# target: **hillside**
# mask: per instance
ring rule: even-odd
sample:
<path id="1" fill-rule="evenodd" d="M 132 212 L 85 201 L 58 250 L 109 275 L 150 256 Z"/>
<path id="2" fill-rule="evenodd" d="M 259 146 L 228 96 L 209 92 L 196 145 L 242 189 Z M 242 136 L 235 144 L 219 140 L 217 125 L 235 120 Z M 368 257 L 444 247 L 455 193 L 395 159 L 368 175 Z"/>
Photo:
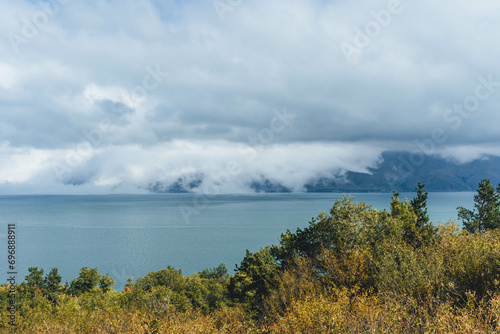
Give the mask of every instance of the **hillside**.
<path id="1" fill-rule="evenodd" d="M 383 161 L 377 168 L 369 169 L 370 173 L 357 173 L 348 171 L 341 181 L 321 178 L 313 181 L 306 185 L 307 192 L 389 192 L 393 190 L 402 191 L 412 191 L 419 181 L 428 185 L 427 191 L 474 191 L 481 178 L 489 178 L 494 185 L 500 183 L 500 157 L 490 156 L 462 164 L 436 156 L 428 156 L 420 155 L 417 160 L 422 161 L 421 165 L 410 164 L 410 152 L 383 152 Z"/>

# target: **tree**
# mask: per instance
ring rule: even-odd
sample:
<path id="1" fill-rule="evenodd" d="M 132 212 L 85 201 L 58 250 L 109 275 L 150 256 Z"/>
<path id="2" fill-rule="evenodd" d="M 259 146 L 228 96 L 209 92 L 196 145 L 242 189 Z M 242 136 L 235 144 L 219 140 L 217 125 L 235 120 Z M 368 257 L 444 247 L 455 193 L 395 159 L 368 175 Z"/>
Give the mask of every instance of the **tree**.
<path id="1" fill-rule="evenodd" d="M 62 280 L 62 278 L 58 273 L 58 269 L 56 268 L 52 268 L 50 272 L 47 275 L 44 280 L 44 284 L 48 291 L 52 293 L 56 292 L 60 287 L 60 284 Z"/>
<path id="2" fill-rule="evenodd" d="M 71 294 L 78 296 L 91 291 L 95 288 L 99 286 L 103 292 L 107 292 L 111 289 L 115 282 L 108 274 L 104 276 L 99 274 L 97 268 L 93 268 L 83 267 L 80 272 L 80 276 L 70 282 L 70 290 Z"/>
<path id="3" fill-rule="evenodd" d="M 38 287 L 39 289 L 43 289 L 44 285 L 44 281 L 43 276 L 44 271 L 42 267 L 39 271 L 37 267 L 31 267 L 28 269 L 29 273 L 25 278 L 27 285 L 31 287 Z"/>
<path id="4" fill-rule="evenodd" d="M 25 277 L 25 281 L 20 286 L 21 294 L 24 293 L 31 299 L 35 298 L 37 294 L 38 295 L 46 296 L 52 301 L 57 301 L 57 293 L 60 292 L 60 284 L 62 277 L 58 273 L 58 268 L 52 268 L 50 272 L 43 278 L 44 268 L 39 269 L 36 267 L 30 267 L 28 270 L 29 274 Z"/>
<path id="5" fill-rule="evenodd" d="M 201 273 L 199 273 L 200 278 L 211 279 L 215 279 L 224 281 L 229 277 L 227 268 L 226 267 L 222 262 L 218 267 L 204 269 Z"/>
<path id="6" fill-rule="evenodd" d="M 115 283 L 115 282 L 109 275 L 109 273 L 105 274 L 107 275 L 101 275 L 99 281 L 98 285 L 102 290 L 105 293 L 110 292 L 112 288 Z"/>
<path id="7" fill-rule="evenodd" d="M 416 189 L 417 196 L 410 201 L 410 205 L 414 212 L 417 217 L 417 220 L 415 224 L 416 232 L 416 238 L 413 246 L 421 246 L 428 243 L 429 241 L 434 240 L 437 235 L 437 228 L 433 226 L 432 222 L 429 222 L 429 218 L 428 214 L 427 207 L 428 192 L 424 192 L 425 184 L 418 182 L 418 186 L 414 189 Z"/>
<path id="8" fill-rule="evenodd" d="M 393 196 L 391 200 L 390 208 L 391 210 L 390 214 L 390 218 L 393 218 L 394 222 L 393 224 L 387 224 L 387 226 L 396 226 L 395 231 L 400 230 L 402 238 L 405 242 L 415 246 L 418 242 L 419 238 L 419 235 L 417 227 L 417 216 L 407 198 L 403 201 L 399 201 L 399 193 L 393 190 Z"/>
<path id="9" fill-rule="evenodd" d="M 282 234 L 278 246 L 272 246 L 271 250 L 272 254 L 284 269 L 291 264 L 295 258 L 302 256 L 307 256 L 312 259 L 317 258 L 324 249 L 348 249 L 355 245 L 362 244 L 378 238 L 372 234 L 382 231 L 383 229 L 376 226 L 382 223 L 388 216 L 387 212 L 383 212 L 372 208 L 364 202 L 354 203 L 354 198 L 349 196 L 343 196 L 337 199 L 329 213 L 323 212 L 309 222 L 309 226 L 303 229 L 299 228 L 294 233 L 289 230 Z"/>
<path id="10" fill-rule="evenodd" d="M 232 298 L 240 302 L 246 302 L 250 303 L 255 307 L 261 307 L 263 302 L 264 297 L 268 295 L 273 288 L 276 282 L 275 276 L 279 268 L 270 251 L 270 247 L 267 246 L 254 253 L 247 250 L 246 255 L 239 266 L 236 266 L 236 274 L 230 280 L 229 287 L 229 291 Z"/>
<path id="11" fill-rule="evenodd" d="M 423 192 L 425 185 L 418 182 L 418 186 L 416 187 L 417 197 L 411 200 L 410 204 L 414 211 L 417 216 L 417 220 L 416 225 L 417 229 L 420 229 L 427 225 L 429 221 L 429 217 L 427 213 L 427 206 L 428 192 Z"/>
<path id="12" fill-rule="evenodd" d="M 29 274 L 25 278 L 26 283 L 23 282 L 19 287 L 19 290 L 21 295 L 25 294 L 28 299 L 34 299 L 38 295 L 43 295 L 46 293 L 45 290 L 43 275 L 44 271 L 43 268 L 39 269 L 36 267 L 30 267 L 28 270 Z"/>
<path id="13" fill-rule="evenodd" d="M 128 297 L 131 303 L 148 304 L 148 299 L 156 295 L 160 292 L 163 297 L 168 297 L 169 303 L 177 310 L 199 309 L 204 312 L 222 307 L 227 304 L 226 282 L 227 274 L 227 270 L 222 263 L 219 267 L 203 270 L 204 274 L 195 273 L 187 277 L 183 276 L 181 271 L 169 266 L 165 269 L 157 272 L 150 272 L 147 276 L 137 279 L 136 283 L 128 287 L 127 291 L 131 292 Z"/>
<path id="14" fill-rule="evenodd" d="M 457 207 L 458 214 L 458 218 L 463 221 L 464 229 L 469 232 L 482 232 L 486 230 L 500 228 L 500 183 L 496 190 L 489 179 L 482 179 L 478 185 L 477 194 L 474 195 L 474 210 L 469 210 L 461 206 Z"/>
<path id="15" fill-rule="evenodd" d="M 136 280 L 134 287 L 146 291 L 151 291 L 153 287 L 160 286 L 164 286 L 174 291 L 182 291 L 185 287 L 185 278 L 182 274 L 182 271 L 176 269 L 169 265 L 167 268 L 156 272 L 152 272 L 145 276 Z"/>

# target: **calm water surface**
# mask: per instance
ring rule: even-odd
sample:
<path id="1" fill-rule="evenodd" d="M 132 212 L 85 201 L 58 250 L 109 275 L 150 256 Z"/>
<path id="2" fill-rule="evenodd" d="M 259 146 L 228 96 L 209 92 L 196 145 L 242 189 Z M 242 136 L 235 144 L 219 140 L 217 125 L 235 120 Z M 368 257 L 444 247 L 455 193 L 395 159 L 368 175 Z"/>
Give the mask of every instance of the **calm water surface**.
<path id="1" fill-rule="evenodd" d="M 195 209 L 192 194 L 158 194 L 152 195 L 64 196 L 0 196 L 0 246 L 0 279 L 5 285 L 7 277 L 7 224 L 15 223 L 17 228 L 18 266 L 18 277 L 23 279 L 29 267 L 34 266 L 45 269 L 46 274 L 52 267 L 57 267 L 65 282 L 77 277 L 80 269 L 85 266 L 98 268 L 102 274 L 108 273 L 117 281 L 116 288 L 121 290 L 129 277 L 138 278 L 152 271 L 163 269 L 169 265 L 182 270 L 185 275 L 224 263 L 230 271 L 242 260 L 246 249 L 254 251 L 267 244 L 276 244 L 280 234 L 289 229 L 294 230 L 298 227 L 305 227 L 312 218 L 322 211 L 328 211 L 340 194 L 283 194 L 221 195 L 212 197 L 204 207 Z M 457 206 L 473 207 L 473 193 L 430 193 L 428 204 L 429 214 L 432 222 L 455 220 Z M 354 194 L 356 201 L 364 201 L 378 209 L 387 209 L 390 202 L 391 194 Z M 414 193 L 402 193 L 400 197 L 414 198 Z"/>

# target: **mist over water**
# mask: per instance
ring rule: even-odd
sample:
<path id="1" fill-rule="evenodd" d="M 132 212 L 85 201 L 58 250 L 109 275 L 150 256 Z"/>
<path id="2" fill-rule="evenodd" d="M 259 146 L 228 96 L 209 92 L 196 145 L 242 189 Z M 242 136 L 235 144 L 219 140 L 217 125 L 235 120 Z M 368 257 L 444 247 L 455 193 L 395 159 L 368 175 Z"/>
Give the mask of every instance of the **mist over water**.
<path id="1" fill-rule="evenodd" d="M 114 288 L 121 290 L 129 277 L 136 279 L 145 275 L 149 272 L 164 269 L 169 265 L 181 270 L 186 275 L 225 263 L 231 273 L 243 258 L 246 250 L 255 251 L 267 244 L 277 244 L 279 236 L 288 229 L 293 231 L 298 227 L 306 227 L 311 219 L 322 211 L 329 211 L 333 204 L 343 194 L 276 194 L 220 195 L 210 197 L 206 206 L 194 208 L 194 194 L 110 195 L 88 196 L 0 196 L 0 222 L 4 229 L 0 231 L 0 242 L 5 245 L 7 238 L 7 224 L 15 223 L 17 228 L 18 266 L 19 277 L 24 278 L 29 267 L 34 266 L 45 269 L 46 274 L 52 267 L 57 267 L 65 282 L 77 277 L 82 266 L 97 267 L 102 274 L 109 273 L 117 282 Z M 456 206 L 473 207 L 473 193 L 457 193 L 429 193 L 428 208 L 431 222 L 456 220 Z M 378 209 L 388 209 L 392 193 L 369 193 L 365 194 L 353 194 L 356 201 L 363 201 Z M 2 281 L 6 281 L 7 264 L 5 255 L 0 262 Z M 415 193 L 401 193 L 400 198 L 413 198 Z M 182 209 L 191 209 L 188 215 Z"/>

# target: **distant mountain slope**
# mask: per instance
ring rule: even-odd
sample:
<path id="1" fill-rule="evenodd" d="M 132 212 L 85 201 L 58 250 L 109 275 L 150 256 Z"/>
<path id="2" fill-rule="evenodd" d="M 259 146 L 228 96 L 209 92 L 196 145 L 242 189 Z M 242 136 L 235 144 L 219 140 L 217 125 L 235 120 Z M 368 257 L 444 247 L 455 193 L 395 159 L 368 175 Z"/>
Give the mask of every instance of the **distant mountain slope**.
<path id="1" fill-rule="evenodd" d="M 402 191 L 413 191 L 418 182 L 425 183 L 427 191 L 475 191 L 479 182 L 483 178 L 489 178 L 496 186 L 500 181 L 500 157 L 494 156 L 488 156 L 465 164 L 461 164 L 436 156 L 412 155 L 408 152 L 383 152 L 383 162 L 376 168 L 368 170 L 371 173 L 363 173 L 347 172 L 344 178 L 339 181 L 321 178 L 309 182 L 305 187 L 308 192 L 389 192 L 393 190 Z"/>
<path id="2" fill-rule="evenodd" d="M 367 173 L 363 173 L 348 171 L 336 178 L 319 177 L 311 180 L 304 185 L 304 190 L 308 192 L 374 192 L 413 191 L 419 181 L 426 184 L 426 190 L 435 192 L 458 191 L 475 191 L 480 180 L 484 178 L 489 178 L 495 186 L 500 182 L 500 156 L 488 156 L 463 164 L 458 163 L 438 156 L 415 155 L 408 152 L 399 152 L 387 151 L 382 154 L 383 161 L 375 168 L 370 168 Z M 203 183 L 203 175 L 196 175 L 179 179 L 173 184 L 164 184 L 157 182 L 148 186 L 148 190 L 152 192 L 162 192 L 177 193 L 193 191 Z M 291 192 L 289 188 L 279 183 L 270 180 L 263 176 L 247 185 L 248 189 L 255 192 L 273 193 L 278 192 Z"/>

